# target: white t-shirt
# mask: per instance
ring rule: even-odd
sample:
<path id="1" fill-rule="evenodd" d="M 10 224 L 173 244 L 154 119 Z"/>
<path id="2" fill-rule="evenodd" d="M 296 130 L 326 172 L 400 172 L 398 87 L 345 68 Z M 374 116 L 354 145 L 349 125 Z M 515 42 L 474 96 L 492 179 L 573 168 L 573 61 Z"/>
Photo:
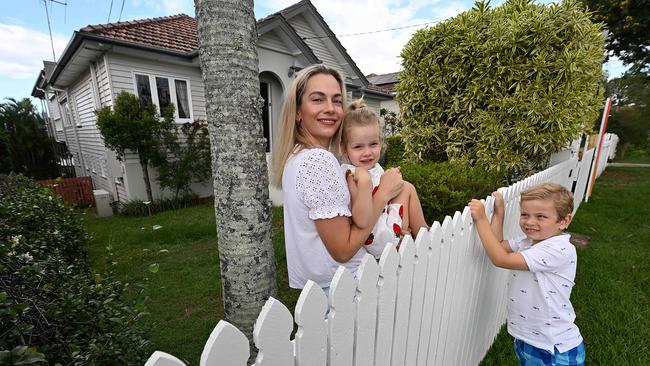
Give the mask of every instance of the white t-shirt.
<path id="1" fill-rule="evenodd" d="M 508 331 L 512 336 L 536 347 L 553 352 L 555 347 L 561 352 L 565 352 L 579 345 L 583 340 L 578 328 L 574 323 L 575 313 L 570 300 L 570 296 L 576 273 L 577 256 L 575 248 L 569 241 L 570 235 L 562 234 L 550 238 L 533 245 L 531 240 L 524 236 L 510 240 L 509 244 L 513 251 L 521 253 L 526 261 L 529 271 L 512 270 L 508 288 Z"/>
<path id="2" fill-rule="evenodd" d="M 343 265 L 355 275 L 366 250 L 361 249 L 347 263 L 339 263 L 332 258 L 318 234 L 314 220 L 332 218 L 338 216 L 350 217 L 350 197 L 346 182 L 337 159 L 329 151 L 319 148 L 302 150 L 290 156 L 284 167 L 282 183 L 283 191 L 284 228 L 289 284 L 293 288 L 303 288 L 308 280 L 312 280 L 323 288 L 328 287 L 339 265 Z"/>

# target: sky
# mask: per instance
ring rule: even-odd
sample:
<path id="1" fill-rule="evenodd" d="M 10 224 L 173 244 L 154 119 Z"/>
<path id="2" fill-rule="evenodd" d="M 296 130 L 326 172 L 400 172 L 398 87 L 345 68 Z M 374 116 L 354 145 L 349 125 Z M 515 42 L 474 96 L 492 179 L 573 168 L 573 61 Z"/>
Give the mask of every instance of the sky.
<path id="1" fill-rule="evenodd" d="M 0 0 L 3 10 L 0 16 L 0 100 L 9 97 L 17 99 L 29 97 L 39 72 L 43 67 L 43 60 L 51 61 L 60 57 L 74 32 L 88 25 L 172 15 L 183 13 L 194 16 L 194 0 Z M 474 1 L 468 0 L 311 0 L 314 5 L 364 74 L 380 74 L 399 71 L 400 65 L 399 54 L 414 32 L 432 23 L 446 19 L 471 8 Z M 300 0 L 255 0 L 255 18 L 259 19 L 295 3 Z M 611 78 L 621 75 L 626 69 L 620 61 L 609 61 L 605 67 Z M 388 29 L 392 30 L 360 35 L 353 34 Z M 503 0 L 491 1 L 491 6 L 498 6 Z M 48 28 L 48 19 L 52 35 L 51 40 Z M 542 0 L 537 3 L 547 3 L 551 0 Z"/>

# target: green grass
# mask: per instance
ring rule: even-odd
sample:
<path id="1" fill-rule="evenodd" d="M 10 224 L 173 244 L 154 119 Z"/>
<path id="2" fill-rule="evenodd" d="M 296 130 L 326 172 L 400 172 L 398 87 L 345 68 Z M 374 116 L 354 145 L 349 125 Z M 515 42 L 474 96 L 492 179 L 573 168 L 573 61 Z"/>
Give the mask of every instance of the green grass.
<path id="1" fill-rule="evenodd" d="M 639 163 L 650 164 L 650 155 L 627 154 L 624 158 L 618 158 L 618 157 L 613 160 L 613 162 L 618 163 Z"/>
<path id="2" fill-rule="evenodd" d="M 588 203 L 582 203 L 570 228 L 571 232 L 587 235 L 590 240 L 586 248 L 578 250 L 578 264 L 576 282 L 571 298 L 577 314 L 576 322 L 585 340 L 588 365 L 650 365 L 650 308 L 648 298 L 650 286 L 650 207 L 647 202 L 650 195 L 650 168 L 623 168 L 609 167 L 597 181 Z M 516 365 L 511 336 L 503 328 L 481 365 Z"/>
<path id="3" fill-rule="evenodd" d="M 197 365 L 204 345 L 217 322 L 224 317 L 220 278 L 214 209 L 211 204 L 207 204 L 138 218 L 115 216 L 111 218 L 95 218 L 93 214 L 87 214 L 85 220 L 86 226 L 91 236 L 90 253 L 94 268 L 99 271 L 110 269 L 117 278 L 126 282 L 143 284 L 144 293 L 149 299 L 147 305 L 150 313 L 143 321 L 147 338 L 152 342 L 152 349 L 164 351 L 181 359 L 190 365 Z M 278 271 L 278 297 L 289 309 L 293 309 L 300 292 L 288 287 L 281 209 L 273 209 L 273 238 Z M 149 267 L 158 264 L 157 273 L 149 272 Z M 153 225 L 160 225 L 161 229 L 153 230 Z"/>

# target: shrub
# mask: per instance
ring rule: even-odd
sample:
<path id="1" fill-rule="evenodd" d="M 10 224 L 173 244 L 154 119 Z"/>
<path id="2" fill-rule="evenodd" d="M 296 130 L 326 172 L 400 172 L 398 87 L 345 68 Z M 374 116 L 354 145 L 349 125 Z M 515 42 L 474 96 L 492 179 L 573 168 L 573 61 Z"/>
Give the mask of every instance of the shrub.
<path id="1" fill-rule="evenodd" d="M 494 172 L 489 172 L 477 167 L 471 167 L 459 162 L 424 162 L 415 164 L 401 161 L 400 166 L 403 178 L 414 185 L 419 196 L 427 223 L 431 224 L 435 220 L 442 221 L 446 215 L 452 215 L 456 211 L 462 210 L 472 198 L 483 198 L 489 195 L 498 188 L 505 184 L 505 177 L 501 174 Z"/>
<path id="2" fill-rule="evenodd" d="M 387 145 L 386 152 L 386 165 L 395 166 L 400 164 L 404 159 L 405 151 L 403 142 L 401 136 L 397 135 L 395 136 L 387 137 L 386 140 Z"/>
<path id="3" fill-rule="evenodd" d="M 539 5 L 529 0 L 508 0 L 501 6 L 492 9 L 484 2 L 477 2 L 473 9 L 429 28 L 417 31 L 402 51 L 403 69 L 397 86 L 406 151 L 411 159 L 440 161 L 462 159 L 490 170 L 524 173 L 531 168 L 531 162 L 544 161 L 554 152 L 560 150 L 583 130 L 592 127 L 597 118 L 602 101 L 602 62 L 605 57 L 602 24 L 593 24 L 585 10 L 574 1 L 568 0 L 559 4 Z"/>
<path id="4" fill-rule="evenodd" d="M 137 296 L 132 304 L 125 303 L 123 296 L 129 286 L 110 279 L 110 275 L 92 274 L 85 249 L 87 237 L 78 217 L 57 198 L 31 180 L 18 176 L 0 177 L 0 335 L 0 358 L 3 364 L 29 364 L 43 361 L 49 364 L 82 365 L 143 364 L 148 353 L 147 344 L 135 324 L 144 313 L 142 298 Z"/>
<path id="5" fill-rule="evenodd" d="M 125 202 L 120 205 L 119 214 L 126 216 L 145 216 L 161 212 L 190 207 L 202 203 L 204 200 L 195 195 L 186 195 L 175 198 L 157 200 L 147 203 L 140 200 L 133 200 Z"/>

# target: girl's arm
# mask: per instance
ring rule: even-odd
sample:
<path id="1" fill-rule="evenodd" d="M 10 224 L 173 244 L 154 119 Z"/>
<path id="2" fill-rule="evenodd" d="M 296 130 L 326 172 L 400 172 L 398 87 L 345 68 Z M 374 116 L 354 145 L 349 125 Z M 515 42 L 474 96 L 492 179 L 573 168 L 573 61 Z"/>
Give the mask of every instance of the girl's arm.
<path id="1" fill-rule="evenodd" d="M 320 237 L 329 253 L 337 262 L 344 263 L 350 260 L 360 249 L 371 232 L 373 226 L 369 224 L 366 228 L 361 228 L 351 222 L 349 218 L 344 216 L 337 216 L 332 218 L 315 220 L 316 228 Z M 370 219 L 370 222 L 376 222 L 381 214 L 385 206 L 390 200 L 401 192 L 404 183 L 398 168 L 393 168 L 388 170 L 382 175 L 379 187 L 376 193 L 371 196 L 372 207 Z"/>
<path id="2" fill-rule="evenodd" d="M 373 206 L 372 197 L 372 180 L 367 170 L 363 168 L 357 167 L 354 173 L 349 171 L 346 175 L 347 184 L 350 192 L 351 202 L 352 221 L 358 228 L 363 229 L 374 223 L 371 220 Z"/>
<path id="3" fill-rule="evenodd" d="M 527 264 L 522 254 L 513 252 L 508 252 L 505 246 L 509 246 L 508 242 L 502 240 L 502 227 L 501 230 L 501 241 L 493 231 L 485 213 L 485 208 L 480 201 L 474 199 L 467 205 L 470 207 L 471 213 L 473 219 L 481 241 L 489 258 L 495 266 L 508 269 L 524 270 L 528 270 Z M 501 222 L 503 222 L 503 217 L 501 214 Z M 498 221 L 493 218 L 493 222 Z"/>

